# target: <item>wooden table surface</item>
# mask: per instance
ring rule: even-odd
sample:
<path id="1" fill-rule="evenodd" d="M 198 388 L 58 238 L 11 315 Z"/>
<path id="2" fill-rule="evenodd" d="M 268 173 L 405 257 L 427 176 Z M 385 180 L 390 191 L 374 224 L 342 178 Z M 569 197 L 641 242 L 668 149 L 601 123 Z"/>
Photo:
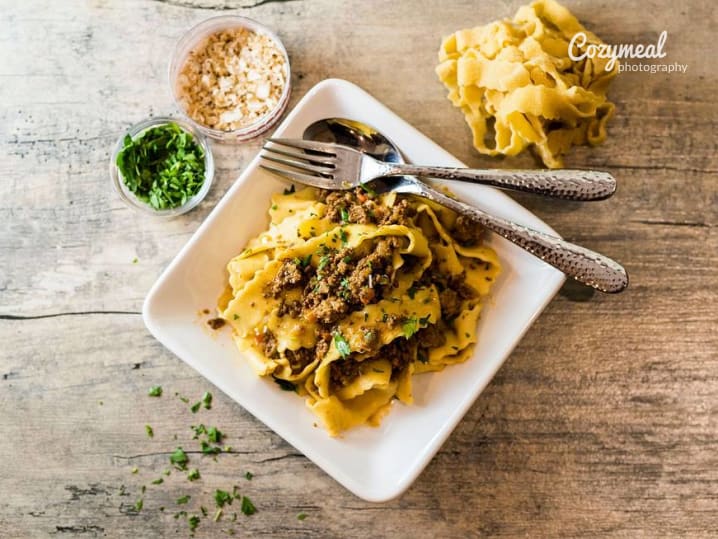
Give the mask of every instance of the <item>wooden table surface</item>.
<path id="1" fill-rule="evenodd" d="M 610 43 L 653 42 L 667 29 L 666 61 L 689 64 L 686 74 L 623 73 L 609 92 L 617 107 L 606 145 L 578 149 L 568 157 L 567 166 L 600 168 L 616 174 L 621 187 L 610 201 L 582 205 L 518 196 L 520 201 L 571 240 L 610 255 L 625 264 L 631 276 L 631 287 L 619 296 L 603 296 L 570 284 L 552 301 L 419 479 L 401 498 L 381 505 L 359 500 L 154 340 L 145 328 L 139 311 L 149 288 L 255 154 L 260 142 L 214 148 L 219 171 L 210 194 L 197 210 L 172 221 L 154 220 L 128 209 L 112 190 L 106 169 L 113 144 L 125 128 L 149 115 L 174 114 L 165 73 L 174 42 L 192 24 L 218 13 L 241 13 L 276 28 L 291 54 L 294 89 L 292 104 L 322 78 L 337 77 L 354 81 L 469 165 L 531 167 L 531 156 L 498 162 L 475 154 L 460 113 L 451 107 L 433 71 L 440 37 L 460 28 L 513 15 L 521 1 L 504 1 L 170 0 L 0 1 L 0 254 L 0 537 L 171 537 L 187 535 L 187 523 L 174 517 L 176 497 L 190 493 L 189 512 L 212 506 L 213 489 L 239 485 L 259 511 L 231 522 L 236 503 L 218 524 L 203 518 L 197 537 L 224 537 L 231 528 L 241 537 L 386 537 L 443 538 L 488 536 L 715 537 L 718 532 L 718 173 L 715 47 L 716 10 L 709 0 L 625 2 L 577 0 L 566 3 L 586 25 Z M 177 472 L 152 486 L 174 446 L 194 447 L 189 426 L 201 420 L 228 433 L 232 451 L 213 460 L 197 456 L 203 478 L 191 484 Z M 214 407 L 194 417 L 174 392 L 196 399 L 207 389 L 214 392 Z M 146 396 L 153 383 L 165 387 L 162 399 Z M 143 511 L 133 509 L 146 484 Z M 145 423 L 154 426 L 154 439 L 146 437 Z"/>

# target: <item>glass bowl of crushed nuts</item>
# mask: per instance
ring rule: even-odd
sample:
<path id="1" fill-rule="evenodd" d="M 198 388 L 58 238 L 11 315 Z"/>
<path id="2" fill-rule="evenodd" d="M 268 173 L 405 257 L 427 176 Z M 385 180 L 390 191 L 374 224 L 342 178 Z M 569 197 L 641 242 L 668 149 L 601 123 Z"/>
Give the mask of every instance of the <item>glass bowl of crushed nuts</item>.
<path id="1" fill-rule="evenodd" d="M 240 142 L 254 138 L 272 127 L 279 120 L 288 103 L 291 87 L 289 58 L 283 44 L 273 32 L 258 22 L 244 17 L 231 15 L 210 18 L 193 27 L 178 41 L 169 69 L 169 77 L 173 98 L 184 116 L 201 132 L 214 139 L 227 142 Z"/>
<path id="2" fill-rule="evenodd" d="M 207 139 L 188 122 L 169 117 L 154 117 L 133 125 L 119 137 L 110 160 L 110 177 L 115 190 L 126 204 L 136 210 L 159 217 L 171 218 L 186 213 L 198 205 L 208 193 L 214 176 L 214 161 Z"/>

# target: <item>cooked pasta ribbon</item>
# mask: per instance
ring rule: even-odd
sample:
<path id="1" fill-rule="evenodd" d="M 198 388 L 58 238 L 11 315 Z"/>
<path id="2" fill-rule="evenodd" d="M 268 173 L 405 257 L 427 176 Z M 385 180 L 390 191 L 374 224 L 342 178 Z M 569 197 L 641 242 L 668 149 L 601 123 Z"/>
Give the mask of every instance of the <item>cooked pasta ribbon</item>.
<path id="1" fill-rule="evenodd" d="M 586 30 L 568 10 L 553 0 L 538 0 L 519 9 L 512 20 L 495 21 L 487 25 L 457 31 L 442 41 L 436 73 L 449 91 L 448 97 L 452 104 L 462 110 L 473 134 L 473 144 L 480 153 L 488 155 L 516 155 L 531 145 L 548 168 L 563 167 L 561 156 L 574 145 L 597 145 L 606 139 L 606 124 L 614 112 L 614 105 L 605 97 L 609 84 L 618 72 L 618 63 L 606 58 L 588 58 L 574 62 L 569 56 L 569 45 L 573 36 L 581 31 L 587 38 L 580 47 L 574 44 L 574 57 L 579 57 L 588 47 L 603 43 L 596 35 Z"/>
<path id="2" fill-rule="evenodd" d="M 481 243 L 480 229 L 446 209 L 431 206 L 419 199 L 390 194 L 378 196 L 360 190 L 328 193 L 308 188 L 272 197 L 269 228 L 250 241 L 246 249 L 228 262 L 227 289 L 219 303 L 220 314 L 232 328 L 233 338 L 259 376 L 272 376 L 306 397 L 306 403 L 333 436 L 360 424 L 378 425 L 394 398 L 406 404 L 412 403 L 412 374 L 441 370 L 444 366 L 467 360 L 476 341 L 477 324 L 482 305 L 501 269 L 494 251 Z"/>

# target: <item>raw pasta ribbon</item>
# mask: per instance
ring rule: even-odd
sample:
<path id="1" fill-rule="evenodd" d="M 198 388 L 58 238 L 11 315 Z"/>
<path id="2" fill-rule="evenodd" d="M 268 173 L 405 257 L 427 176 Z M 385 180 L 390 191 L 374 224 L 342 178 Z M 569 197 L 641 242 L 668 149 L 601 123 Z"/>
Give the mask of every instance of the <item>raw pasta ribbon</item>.
<path id="1" fill-rule="evenodd" d="M 568 10 L 553 0 L 537 0 L 529 5 L 521 7 L 512 20 L 495 21 L 487 25 L 457 31 L 442 41 L 436 73 L 449 91 L 448 97 L 454 106 L 461 108 L 473 134 L 473 144 L 478 151 L 487 155 L 516 155 L 531 145 L 548 168 L 559 168 L 563 166 L 561 157 L 574 145 L 597 145 L 606 139 L 606 123 L 613 114 L 614 106 L 606 97 L 608 86 L 619 70 L 617 62 L 608 70 L 609 59 L 588 57 L 576 62 L 569 57 L 569 45 L 573 36 L 580 32 L 587 36 L 581 47 L 574 44 L 574 56 L 579 57 L 589 46 L 603 43 L 596 35 L 586 30 Z"/>

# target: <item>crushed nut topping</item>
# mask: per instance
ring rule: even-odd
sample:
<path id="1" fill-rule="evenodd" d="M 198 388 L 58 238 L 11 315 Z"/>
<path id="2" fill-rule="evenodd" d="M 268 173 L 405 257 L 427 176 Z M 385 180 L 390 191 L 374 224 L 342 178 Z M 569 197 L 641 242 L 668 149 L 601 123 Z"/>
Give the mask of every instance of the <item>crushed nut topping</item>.
<path id="1" fill-rule="evenodd" d="M 267 35 L 244 28 L 232 28 L 217 32 L 207 37 L 192 50 L 181 69 L 177 82 L 179 99 L 187 114 L 198 123 L 217 130 L 232 131 L 255 123 L 278 106 L 287 78 L 288 71 L 284 54 L 276 41 Z"/>

